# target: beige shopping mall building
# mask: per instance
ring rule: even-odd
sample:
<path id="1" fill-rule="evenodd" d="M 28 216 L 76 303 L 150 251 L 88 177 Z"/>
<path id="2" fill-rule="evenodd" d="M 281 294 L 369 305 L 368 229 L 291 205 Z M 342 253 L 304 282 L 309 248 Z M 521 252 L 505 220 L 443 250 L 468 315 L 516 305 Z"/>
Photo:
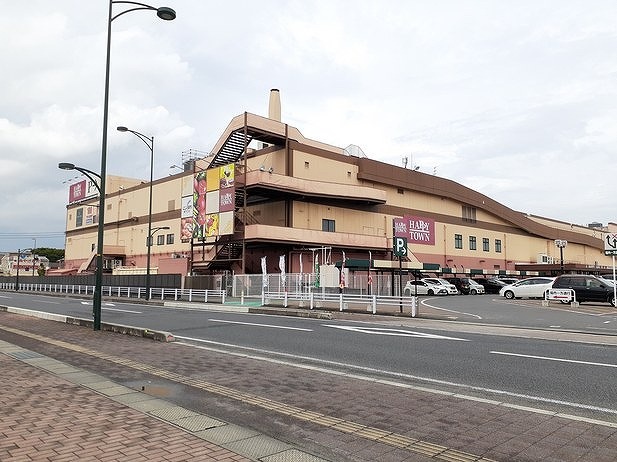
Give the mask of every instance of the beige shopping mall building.
<path id="1" fill-rule="evenodd" d="M 340 261 L 345 256 L 348 267 L 366 270 L 369 263 L 377 271 L 400 267 L 393 254 L 393 236 L 406 237 L 408 246 L 402 268 L 423 268 L 430 272 L 474 275 L 556 273 L 563 266 L 555 240 L 568 241 L 563 253 L 564 269 L 603 274 L 613 262 L 604 254 L 603 233 L 617 231 L 615 223 L 604 226 L 580 226 L 515 211 L 484 195 L 448 179 L 366 158 L 358 149 L 344 149 L 305 138 L 298 129 L 281 121 L 277 90 L 272 92 L 268 118 L 246 112 L 232 119 L 207 158 L 186 158 L 183 172 L 153 181 L 151 269 L 157 273 L 202 274 L 232 271 L 238 274 L 262 272 L 262 257 L 267 256 L 267 272 L 279 272 L 279 257 L 284 254 L 287 273 L 311 272 L 316 258 L 321 263 Z M 104 259 L 106 272 L 145 273 L 147 251 L 149 182 L 108 175 L 104 235 Z M 65 272 L 92 272 L 96 254 L 98 197 L 75 195 L 67 207 Z M 220 215 L 221 230 L 204 231 L 205 221 L 219 220 L 218 210 L 201 210 L 214 193 L 223 205 L 223 191 L 197 191 L 197 179 L 208 177 L 208 188 L 219 174 L 196 176 L 201 172 L 229 169 L 233 169 L 233 190 L 227 196 L 226 229 L 222 231 L 223 211 Z"/>

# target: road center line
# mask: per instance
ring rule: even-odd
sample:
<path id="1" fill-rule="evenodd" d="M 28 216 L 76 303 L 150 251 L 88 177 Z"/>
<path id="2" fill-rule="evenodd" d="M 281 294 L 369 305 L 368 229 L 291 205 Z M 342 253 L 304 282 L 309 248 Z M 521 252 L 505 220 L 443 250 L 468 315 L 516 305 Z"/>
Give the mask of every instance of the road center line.
<path id="1" fill-rule="evenodd" d="M 520 354 L 515 353 L 494 351 L 490 351 L 491 354 L 495 354 L 507 356 L 511 356 L 527 358 L 534 359 L 546 360 L 558 362 L 563 362 L 589 365 L 607 367 L 617 368 L 617 364 L 603 363 L 587 361 L 575 360 L 563 358 L 558 358 L 541 356 Z"/>
<path id="2" fill-rule="evenodd" d="M 225 323 L 251 326 L 272 328 L 288 330 L 296 330 L 301 331 L 312 332 L 312 329 L 302 328 L 283 326 L 264 324 L 234 321 L 217 319 L 209 319 L 209 321 Z"/>

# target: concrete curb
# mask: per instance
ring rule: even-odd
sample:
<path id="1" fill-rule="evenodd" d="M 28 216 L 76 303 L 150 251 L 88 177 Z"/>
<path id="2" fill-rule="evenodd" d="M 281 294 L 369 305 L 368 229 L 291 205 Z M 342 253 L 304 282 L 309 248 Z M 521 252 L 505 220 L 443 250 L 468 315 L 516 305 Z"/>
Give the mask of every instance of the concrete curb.
<path id="1" fill-rule="evenodd" d="M 175 337 L 171 333 L 162 331 L 155 331 L 138 327 L 107 323 L 101 323 L 101 330 L 124 334 L 138 337 L 147 338 L 157 341 L 167 342 L 171 342 L 175 341 Z M 91 320 L 44 312 L 14 307 L 4 306 L 0 306 L 0 311 L 39 318 L 74 325 L 86 327 L 93 329 L 94 322 Z"/>

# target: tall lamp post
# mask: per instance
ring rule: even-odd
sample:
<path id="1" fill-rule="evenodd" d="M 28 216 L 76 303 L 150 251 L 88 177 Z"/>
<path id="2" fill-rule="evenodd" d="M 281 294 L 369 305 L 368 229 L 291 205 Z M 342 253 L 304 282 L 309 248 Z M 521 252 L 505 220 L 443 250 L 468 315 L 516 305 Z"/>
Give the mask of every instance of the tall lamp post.
<path id="1" fill-rule="evenodd" d="M 555 241 L 555 245 L 559 248 L 560 252 L 560 269 L 562 275 L 564 272 L 564 267 L 563 250 L 567 245 L 567 240 L 556 239 Z"/>
<path id="2" fill-rule="evenodd" d="M 150 172 L 149 195 L 148 227 L 147 235 L 148 237 L 146 244 L 147 248 L 147 261 L 146 284 L 146 300 L 150 300 L 150 269 L 151 247 L 151 241 L 153 233 L 152 228 L 152 209 L 153 187 L 153 171 L 154 149 L 154 136 L 149 137 L 139 132 L 127 128 L 123 126 L 118 126 L 117 130 L 121 132 L 130 132 L 140 139 L 147 146 L 150 151 Z"/>
<path id="3" fill-rule="evenodd" d="M 29 248 L 25 249 L 18 249 L 17 260 L 17 269 L 16 276 L 15 291 L 19 291 L 19 272 L 20 262 L 21 252 L 29 251 L 33 252 L 33 249 Z"/>
<path id="4" fill-rule="evenodd" d="M 146 244 L 147 248 L 147 261 L 146 284 L 146 291 L 145 296 L 146 300 L 150 300 L 151 296 L 150 295 L 151 286 L 150 277 L 151 272 L 150 269 L 150 265 L 151 247 L 154 234 L 160 230 L 167 230 L 171 228 L 168 226 L 156 227 L 150 231 L 150 222 L 149 225 L 149 229 L 148 236 Z"/>
<path id="5" fill-rule="evenodd" d="M 93 313 L 94 323 L 93 321 L 94 330 L 100 330 L 101 312 L 101 298 L 100 296 L 102 292 L 102 273 L 103 269 L 102 262 L 100 265 L 97 257 L 97 265 L 95 275 L 95 292 L 93 298 Z M 100 198 L 103 197 L 102 186 L 102 180 L 100 175 L 93 171 L 82 167 L 77 166 L 72 163 L 64 162 L 58 163 L 58 168 L 65 170 L 74 170 L 78 171 L 87 177 L 98 190 Z M 100 239 L 102 231 L 101 222 L 102 224 L 102 207 L 99 206 L 98 231 Z M 102 253 L 97 251 L 97 255 Z"/>
<path id="6" fill-rule="evenodd" d="M 32 238 L 32 239 L 34 242 L 34 246 L 32 250 L 32 276 L 35 276 L 34 271 L 35 273 L 35 252 L 37 248 L 36 242 L 36 238 Z"/>
<path id="7" fill-rule="evenodd" d="M 105 198 L 106 168 L 107 144 L 107 137 L 109 102 L 110 54 L 111 42 L 111 25 L 113 20 L 126 13 L 139 10 L 149 10 L 156 11 L 157 16 L 162 19 L 168 21 L 172 20 L 176 18 L 176 14 L 174 10 L 168 7 L 155 7 L 145 4 L 137 2 L 120 0 L 110 0 L 108 17 L 107 32 L 106 60 L 103 117 L 102 150 L 101 154 L 99 218 L 97 242 L 97 267 L 95 287 L 95 292 L 93 300 L 94 322 L 93 330 L 101 330 L 101 324 L 102 274 L 103 268 L 103 250 Z M 113 4 L 120 4 L 129 5 L 126 10 L 122 11 L 114 16 L 113 9 Z"/>

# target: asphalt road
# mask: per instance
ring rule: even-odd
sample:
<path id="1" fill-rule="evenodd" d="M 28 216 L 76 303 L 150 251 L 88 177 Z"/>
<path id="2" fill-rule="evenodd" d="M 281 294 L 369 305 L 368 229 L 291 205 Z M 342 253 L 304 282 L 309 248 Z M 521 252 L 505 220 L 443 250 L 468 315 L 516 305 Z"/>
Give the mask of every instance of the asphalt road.
<path id="1" fill-rule="evenodd" d="M 524 299 L 508 300 L 498 295 L 488 295 L 439 297 L 426 298 L 421 301 L 420 310 L 424 307 L 429 307 L 450 318 L 463 321 L 533 328 L 550 328 L 602 333 L 617 335 L 617 309 L 608 304 L 581 303 L 577 308 L 573 308 L 568 305 L 552 301 L 548 307 L 542 307 L 542 300 L 534 299 Z"/>
<path id="2" fill-rule="evenodd" d="M 496 335 L 493 329 L 483 326 L 472 332 L 461 331 L 456 323 L 443 324 L 439 329 L 422 327 L 422 323 L 412 325 L 341 320 L 325 320 L 164 307 L 131 303 L 103 302 L 103 321 L 172 332 L 179 341 L 195 346 L 196 355 L 205 349 L 214 349 L 338 373 L 342 371 L 366 378 L 388 379 L 399 383 L 455 392 L 617 422 L 617 389 L 617 346 L 601 345 L 603 335 L 587 336 L 585 342 L 556 341 L 528 336 L 524 328 L 515 336 Z M 562 326 L 572 329 L 590 326 L 595 330 L 608 320 L 607 332 L 615 323 L 615 315 L 543 309 L 535 302 L 503 303 L 490 295 L 481 297 L 449 297 L 426 299 L 425 303 L 478 317 L 478 321 L 506 319 L 505 313 L 520 319 L 521 325 L 536 328 Z M 18 293 L 1 292 L 0 304 L 87 318 L 91 317 L 92 301 Z"/>

